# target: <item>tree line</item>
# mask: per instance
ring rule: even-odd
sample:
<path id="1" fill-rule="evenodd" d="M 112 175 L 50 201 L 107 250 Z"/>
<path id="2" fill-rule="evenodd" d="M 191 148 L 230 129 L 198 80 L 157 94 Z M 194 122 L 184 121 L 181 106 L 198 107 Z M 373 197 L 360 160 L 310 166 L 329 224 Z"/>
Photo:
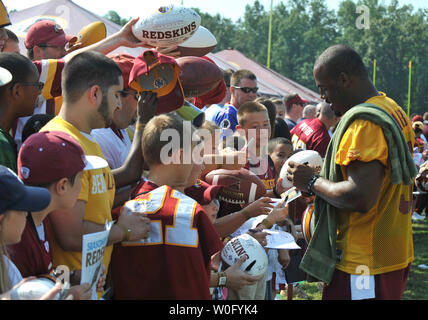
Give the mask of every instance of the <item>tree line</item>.
<path id="1" fill-rule="evenodd" d="M 410 114 L 422 114 L 428 110 L 425 94 L 428 92 L 428 36 L 427 9 L 416 10 L 410 5 L 399 5 L 398 0 L 383 1 L 377 0 L 343 0 L 337 9 L 329 10 L 325 0 L 286 0 L 284 1 L 275 1 L 272 13 L 272 32 L 270 68 L 312 90 L 317 91 L 313 77 L 313 66 L 317 57 L 329 46 L 340 43 L 351 46 L 361 55 L 371 77 L 373 76 L 373 63 L 376 58 L 376 79 L 375 84 L 378 90 L 386 93 L 407 111 L 408 97 L 409 61 L 412 60 L 411 105 Z M 211 15 L 194 8 L 201 16 L 201 24 L 212 32 L 216 36 L 218 44 L 213 53 L 230 48 L 236 49 L 261 64 L 266 65 L 268 50 L 270 8 L 266 8 L 257 0 L 251 5 L 247 5 L 241 18 L 235 22 L 218 14 Z M 109 11 L 107 18 L 115 17 L 111 20 L 122 25 L 128 21 Z"/>

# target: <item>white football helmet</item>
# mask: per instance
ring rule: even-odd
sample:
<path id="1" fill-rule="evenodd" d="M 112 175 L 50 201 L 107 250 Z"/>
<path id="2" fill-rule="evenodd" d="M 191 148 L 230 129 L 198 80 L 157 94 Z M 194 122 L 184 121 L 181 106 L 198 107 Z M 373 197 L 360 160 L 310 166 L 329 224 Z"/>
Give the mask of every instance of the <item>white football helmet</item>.
<path id="1" fill-rule="evenodd" d="M 315 173 L 319 174 L 323 165 L 323 161 L 321 157 L 318 152 L 311 150 L 305 150 L 296 153 L 289 158 L 284 164 L 281 169 L 280 173 L 280 177 L 283 178 L 282 185 L 284 188 L 288 189 L 292 187 L 292 184 L 287 178 L 288 163 L 291 161 L 296 162 L 300 164 L 305 164 L 315 169 Z"/>
<path id="2" fill-rule="evenodd" d="M 226 244 L 221 253 L 221 256 L 224 262 L 230 266 L 236 263 L 243 256 L 247 257 L 246 261 L 241 265 L 241 269 L 249 274 L 254 276 L 258 276 L 266 272 L 268 264 L 268 258 L 264 248 L 260 245 L 258 241 L 249 234 L 243 234 L 239 236 L 232 239 Z"/>

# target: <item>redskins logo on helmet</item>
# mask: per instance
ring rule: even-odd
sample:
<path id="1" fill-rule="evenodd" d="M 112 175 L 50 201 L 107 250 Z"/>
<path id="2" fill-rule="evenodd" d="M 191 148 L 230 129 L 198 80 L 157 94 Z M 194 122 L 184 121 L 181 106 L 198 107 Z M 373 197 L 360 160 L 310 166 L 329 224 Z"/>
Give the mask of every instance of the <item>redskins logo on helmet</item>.
<path id="1" fill-rule="evenodd" d="M 303 214 L 302 217 L 302 232 L 305 240 L 308 245 L 310 241 L 313 233 L 314 226 L 313 217 L 314 205 L 310 204 L 306 209 Z"/>
<path id="2" fill-rule="evenodd" d="M 420 168 L 418 175 L 416 177 L 416 186 L 419 192 L 428 192 L 428 161 L 427 161 L 421 165 Z"/>

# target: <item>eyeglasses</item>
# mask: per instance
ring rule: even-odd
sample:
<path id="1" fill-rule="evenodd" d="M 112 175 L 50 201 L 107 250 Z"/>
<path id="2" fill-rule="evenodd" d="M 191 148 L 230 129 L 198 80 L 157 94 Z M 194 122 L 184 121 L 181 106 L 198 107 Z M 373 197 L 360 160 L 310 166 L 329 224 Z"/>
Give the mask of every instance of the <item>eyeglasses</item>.
<path id="1" fill-rule="evenodd" d="M 257 87 L 249 88 L 251 87 L 243 87 L 233 86 L 234 88 L 242 90 L 244 93 L 248 93 L 252 92 L 253 93 L 257 93 L 257 92 L 259 88 Z"/>
<path id="2" fill-rule="evenodd" d="M 44 87 L 44 83 L 42 82 L 18 82 L 14 83 L 11 87 L 12 89 L 16 83 L 20 83 L 23 86 L 33 86 L 41 92 L 42 91 Z"/>
<path id="3" fill-rule="evenodd" d="M 120 94 L 123 98 L 129 95 L 133 95 L 135 100 L 138 101 L 140 96 L 138 93 L 129 92 L 129 91 L 122 90 L 118 92 L 120 93 Z"/>
<path id="4" fill-rule="evenodd" d="M 37 46 L 41 48 L 55 48 L 59 50 L 64 50 L 65 48 L 65 46 L 58 46 L 46 44 L 38 44 Z"/>

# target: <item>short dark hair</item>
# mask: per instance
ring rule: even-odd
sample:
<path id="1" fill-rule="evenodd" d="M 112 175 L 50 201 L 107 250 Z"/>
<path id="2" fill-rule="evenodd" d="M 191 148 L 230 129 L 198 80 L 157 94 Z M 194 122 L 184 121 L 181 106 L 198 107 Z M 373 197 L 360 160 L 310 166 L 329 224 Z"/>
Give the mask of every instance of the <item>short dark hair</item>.
<path id="1" fill-rule="evenodd" d="M 228 70 L 223 70 L 223 75 L 225 83 L 228 88 L 231 86 L 231 78 L 235 71 L 232 69 L 226 69 Z"/>
<path id="2" fill-rule="evenodd" d="M 34 60 L 34 52 L 33 48 L 29 48 L 28 50 L 27 48 L 27 56 L 30 60 Z"/>
<path id="3" fill-rule="evenodd" d="M 288 113 L 290 112 L 293 105 L 294 104 L 290 104 L 289 102 L 295 99 L 299 95 L 296 93 L 292 94 L 289 94 L 285 96 L 284 95 L 283 102 L 284 106 L 285 104 L 286 109 L 286 113 Z"/>
<path id="4" fill-rule="evenodd" d="M 342 72 L 349 75 L 353 75 L 359 77 L 368 77 L 368 73 L 366 68 L 359 54 L 352 48 L 348 46 L 342 44 L 338 44 L 330 47 L 323 52 L 317 59 L 315 63 L 314 69 L 317 69 L 322 66 L 325 71 L 327 76 L 333 78 L 337 78 Z"/>
<path id="5" fill-rule="evenodd" d="M 6 28 L 3 30 L 5 30 L 8 37 L 8 40 L 11 40 L 15 42 L 19 42 L 19 40 L 16 34 L 10 30 Z"/>
<path id="6" fill-rule="evenodd" d="M 271 135 L 273 135 L 275 127 L 276 111 L 276 107 L 274 103 L 269 99 L 261 98 L 259 98 L 255 101 L 264 105 L 266 108 L 268 112 L 268 114 L 271 126 Z"/>
<path id="7" fill-rule="evenodd" d="M 41 128 L 42 128 L 51 120 L 56 116 L 49 114 L 35 114 L 29 119 L 28 120 L 24 126 L 22 132 L 22 142 L 25 142 L 26 139 L 33 134 L 39 132 Z"/>
<path id="8" fill-rule="evenodd" d="M 277 117 L 275 121 L 275 124 L 274 133 L 272 138 L 282 137 L 291 140 L 291 134 L 289 129 L 284 119 L 282 118 Z"/>
<path id="9" fill-rule="evenodd" d="M 59 181 L 63 179 L 63 178 L 59 179 L 55 181 L 41 184 L 34 185 L 31 185 L 31 186 L 44 188 L 48 189 L 49 188 L 53 185 L 57 183 Z M 77 174 L 77 173 L 69 177 L 67 177 L 68 180 L 73 187 L 75 182 L 75 181 Z"/>
<path id="10" fill-rule="evenodd" d="M 258 80 L 257 79 L 254 73 L 248 70 L 242 69 L 237 71 L 236 71 L 232 74 L 231 81 L 231 86 L 239 86 L 243 78 L 244 79 L 249 79 L 254 81 Z"/>
<path id="11" fill-rule="evenodd" d="M 11 82 L 4 86 L 0 87 L 0 98 L 3 97 L 5 90 L 9 89 L 11 85 L 20 82 L 26 82 L 30 74 L 36 70 L 37 70 L 35 66 L 31 60 L 20 54 L 12 52 L 4 52 L 0 54 L 0 67 L 7 69 L 11 73 L 13 78 Z"/>
<path id="12" fill-rule="evenodd" d="M 277 145 L 291 145 L 292 148 L 293 146 L 290 140 L 286 138 L 282 137 L 275 137 L 277 138 L 270 139 L 268 143 L 268 154 L 271 154 L 275 149 Z"/>
<path id="13" fill-rule="evenodd" d="M 111 86 L 119 84 L 119 77 L 122 78 L 122 72 L 118 65 L 114 61 L 99 53 L 95 52 L 83 52 L 72 58 L 65 66 L 62 75 L 62 87 L 64 102 L 73 103 L 77 102 L 88 89 L 95 85 L 99 86 L 105 95 Z"/>

